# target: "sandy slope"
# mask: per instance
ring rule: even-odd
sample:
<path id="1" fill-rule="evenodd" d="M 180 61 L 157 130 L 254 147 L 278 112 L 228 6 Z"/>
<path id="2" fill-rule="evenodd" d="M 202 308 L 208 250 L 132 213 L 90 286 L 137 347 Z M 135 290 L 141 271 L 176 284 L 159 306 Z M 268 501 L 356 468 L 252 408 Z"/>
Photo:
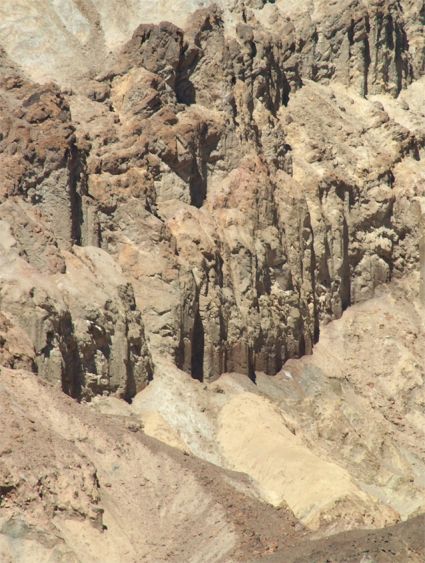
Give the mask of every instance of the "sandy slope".
<path id="1" fill-rule="evenodd" d="M 240 473 L 233 473 L 166 446 L 144 434 L 140 420 L 132 408 L 119 401 L 101 401 L 96 405 L 110 414 L 98 414 L 93 407 L 77 404 L 32 374 L 2 369 L 0 389 L 0 423 L 2 430 L 0 441 L 0 560 L 8 563 L 59 562 L 171 562 L 292 561 L 296 562 L 422 561 L 425 553 L 423 516 L 387 530 L 348 532 L 315 541 L 286 507 L 276 509 L 258 500 L 256 484 Z M 268 412 L 262 411 L 269 400 L 245 391 L 232 399 L 228 404 L 239 402 L 242 397 L 256 403 L 265 418 L 257 423 L 264 436 L 264 426 L 271 431 L 276 406 L 272 405 Z M 263 476 L 268 459 L 263 456 L 265 444 L 259 441 L 251 424 L 251 439 L 259 454 L 248 448 Z M 300 502 L 310 494 L 311 486 L 300 474 L 300 482 L 293 473 L 291 487 L 306 486 L 300 493 Z M 306 448 L 291 449 L 291 464 L 306 461 Z M 215 396 L 221 397 L 235 387 L 234 379 L 213 391 Z M 160 423 L 152 426 L 164 432 L 165 421 Z M 285 482 L 281 480 L 278 484 L 282 495 L 285 491 Z M 235 439 L 235 433 L 224 441 L 229 446 Z M 236 445 L 233 457 L 244 459 L 239 453 Z M 233 428 L 231 420 L 226 433 L 232 434 Z M 236 433 L 247 432 L 246 428 L 239 426 Z"/>
<path id="2" fill-rule="evenodd" d="M 413 277 L 384 289 L 375 298 L 350 309 L 342 317 L 322 329 L 321 338 L 312 355 L 287 362 L 281 373 L 273 377 L 257 374 L 256 383 L 236 374 L 226 374 L 208 386 L 190 380 L 169 367 L 134 399 L 131 410 L 147 418 L 146 431 L 170 444 L 183 442 L 188 450 L 221 466 L 245 472 L 252 477 L 261 497 L 275 505 L 287 503 L 297 517 L 312 529 L 335 531 L 359 527 L 380 527 L 421 513 L 425 505 L 425 452 L 423 448 L 425 427 L 422 408 L 424 392 L 423 350 L 420 344 L 423 331 L 423 309 L 415 297 L 419 278 Z M 103 409 L 109 399 L 99 399 L 96 407 Z M 151 423 L 153 411 L 161 422 L 158 426 Z M 171 394 L 170 378 L 174 380 Z"/>
<path id="3" fill-rule="evenodd" d="M 224 471 L 161 444 L 143 434 L 136 416 L 98 415 L 87 406 L 79 405 L 33 375 L 18 371 L 2 370 L 0 389 L 0 425 L 2 429 L 0 440 L 0 558 L 1 562 L 26 563 L 49 561 L 89 562 L 188 561 L 195 562 L 244 560 L 247 555 L 261 555 L 286 544 L 304 533 L 289 511 L 274 509 L 254 498 L 249 481 L 244 476 Z"/>

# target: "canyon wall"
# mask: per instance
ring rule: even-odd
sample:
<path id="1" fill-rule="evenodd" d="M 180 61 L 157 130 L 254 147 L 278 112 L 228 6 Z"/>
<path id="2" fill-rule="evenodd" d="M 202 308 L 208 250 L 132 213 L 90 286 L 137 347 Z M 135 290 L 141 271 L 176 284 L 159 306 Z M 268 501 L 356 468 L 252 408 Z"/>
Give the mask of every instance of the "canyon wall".
<path id="1" fill-rule="evenodd" d="M 256 1 L 204 8 L 180 17 L 184 30 L 171 23 L 140 24 L 129 39 L 113 42 L 106 26 L 96 41 L 89 32 L 69 49 L 91 45 L 103 68 L 87 68 L 78 78 L 71 64 L 68 85 L 34 84 L 38 65 L 16 60 L 18 43 L 4 40 L 1 86 L 1 178 L 2 260 L 1 307 L 6 333 L 14 327 L 26 333 L 26 352 L 8 353 L 8 364 L 28 367 L 61 384 L 66 393 L 82 398 L 109 391 L 129 399 L 153 377 L 155 359 L 167 357 L 198 380 L 210 380 L 229 370 L 244 373 L 254 379 L 256 370 L 274 375 L 288 358 L 310 353 L 324 323 L 339 317 L 349 305 L 372 297 L 377 286 L 417 268 L 420 209 L 424 188 L 422 164 L 425 130 L 421 94 L 424 52 L 421 3 L 372 2 L 287 4 Z M 102 20 L 102 4 L 80 2 L 74 25 L 82 32 Z M 107 47 L 115 49 L 104 61 L 100 55 Z"/>
<path id="2" fill-rule="evenodd" d="M 315 548 L 341 562 L 371 554 L 379 561 L 424 561 L 422 525 L 425 504 L 424 395 L 425 133 L 425 9 L 422 1 L 220 0 L 211 5 L 200 0 L 42 0 L 2 0 L 0 8 L 0 400 L 0 559 L 7 561 L 59 560 L 86 561 L 227 561 L 312 559 Z M 324 540 L 310 540 L 357 528 L 383 528 Z"/>

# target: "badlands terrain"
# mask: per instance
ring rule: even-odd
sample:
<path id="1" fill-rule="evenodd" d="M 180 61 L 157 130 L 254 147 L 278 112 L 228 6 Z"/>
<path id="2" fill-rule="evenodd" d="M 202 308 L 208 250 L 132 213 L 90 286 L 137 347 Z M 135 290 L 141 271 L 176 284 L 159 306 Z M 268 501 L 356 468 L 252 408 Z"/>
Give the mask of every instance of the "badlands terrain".
<path id="1" fill-rule="evenodd" d="M 335 562 L 425 562 L 425 6 L 422 0 L 185 0 L 1 0 L 0 7 L 0 557 L 1 563 L 120 563 Z"/>

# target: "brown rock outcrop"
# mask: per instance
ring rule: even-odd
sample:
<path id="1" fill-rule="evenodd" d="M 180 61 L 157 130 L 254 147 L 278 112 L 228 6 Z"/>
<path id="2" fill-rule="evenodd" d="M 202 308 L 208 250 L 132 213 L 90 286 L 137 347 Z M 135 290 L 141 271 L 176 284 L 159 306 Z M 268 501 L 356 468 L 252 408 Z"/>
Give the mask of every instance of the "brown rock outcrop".
<path id="1" fill-rule="evenodd" d="M 291 42 L 289 30 L 282 41 L 266 26 L 268 5 L 263 11 L 241 9 L 242 19 L 229 36 L 225 15 L 217 8 L 200 10 L 192 18 L 185 34 L 172 25 L 141 26 L 123 51 L 119 64 L 101 78 L 111 95 L 107 102 L 89 106 L 81 98 L 71 103 L 78 134 L 94 143 L 87 160 L 90 215 L 98 218 L 89 241 L 98 233 L 109 233 L 100 244 L 118 259 L 135 284 L 137 301 L 143 310 L 153 347 L 172 354 L 179 366 L 201 379 L 214 377 L 225 371 L 241 371 L 253 376 L 256 369 L 275 374 L 288 357 L 311 351 L 322 321 L 337 317 L 351 303 L 371 296 L 376 285 L 408 270 L 416 261 L 415 221 L 401 219 L 399 197 L 404 200 L 402 215 L 416 214 L 414 201 L 406 202 L 394 171 L 399 162 L 418 160 L 423 141 L 423 129 L 412 131 L 390 118 L 382 105 L 346 91 L 339 85 L 354 86 L 361 95 L 383 92 L 396 94 L 413 80 L 408 43 L 402 41 L 405 23 L 397 5 L 377 5 L 342 9 L 340 16 L 323 19 L 330 28 Z M 346 65 L 343 42 L 367 41 L 373 45 L 373 64 L 368 71 L 369 88 L 356 86 L 356 72 L 342 76 L 340 69 Z M 316 36 L 334 67 L 312 72 L 321 56 L 313 46 Z M 151 251 L 149 238 L 156 240 L 157 266 L 140 264 Z M 353 67 L 364 64 L 364 51 L 353 48 L 350 55 Z M 138 233 L 131 225 L 149 224 L 150 235 Z M 278 30 L 283 17 L 274 9 Z M 118 114 L 113 119 L 104 104 Z M 308 33 L 302 26 L 295 33 Z M 146 295 L 155 295 L 155 305 Z"/>
<path id="2" fill-rule="evenodd" d="M 40 375 L 60 383 L 65 391 L 75 397 L 84 398 L 103 391 L 116 392 L 128 399 L 145 385 L 152 372 L 140 315 L 136 308 L 131 285 L 124 279 L 111 259 L 95 249 L 78 250 L 81 239 L 81 200 L 85 190 L 84 155 L 77 147 L 68 105 L 56 86 L 34 86 L 13 74 L 2 78 L 2 149 L 0 154 L 2 171 L 0 209 L 2 257 L 1 306 L 7 320 L 6 325 L 18 327 L 25 332 L 33 347 L 33 353 L 26 352 L 26 357 L 32 358 L 34 368 Z M 70 292 L 65 296 L 67 284 Z M 14 355 L 12 349 L 6 356 Z M 102 270 L 102 282 L 99 277 Z"/>
<path id="3" fill-rule="evenodd" d="M 5 1 L 0 6 L 0 362 L 6 370 L 3 401 L 25 443 L 5 464 L 0 460 L 0 503 L 5 499 L 8 521 L 0 517 L 0 546 L 17 532 L 26 558 L 42 519 L 42 544 L 53 542 L 53 557 L 78 557 L 85 545 L 99 546 L 107 538 L 103 551 L 88 554 L 94 562 L 107 554 L 130 562 L 154 553 L 158 560 L 227 561 L 267 550 L 267 540 L 238 525 L 248 515 L 234 513 L 226 494 L 275 523 L 268 506 L 249 500 L 254 494 L 293 514 L 318 534 L 362 526 L 385 526 L 424 509 L 422 436 L 423 372 L 417 340 L 423 313 L 415 303 L 420 240 L 423 240 L 425 115 L 423 108 L 425 54 L 424 3 L 418 0 L 224 0 L 206 7 L 199 0 L 126 2 L 96 0 Z M 236 482 L 247 494 L 219 486 L 219 497 L 204 495 L 195 480 L 211 473 L 189 454 L 247 473 L 254 480 Z M 61 463 L 40 465 L 40 481 L 24 464 L 31 424 L 41 436 L 27 463 L 63 451 L 64 476 Z M 127 436 L 140 435 L 144 419 L 147 431 L 184 452 L 166 454 L 158 445 Z M 399 326 L 407 343 L 395 350 L 381 344 L 386 320 L 393 338 Z M 120 422 L 94 429 L 100 418 L 83 410 L 98 408 L 115 412 Z M 38 416 L 18 424 L 33 392 Z M 172 531 L 176 554 L 162 544 L 165 529 Z M 76 405 L 51 389 L 51 383 L 88 406 Z M 139 531 L 146 524 L 155 542 L 154 551 Z M 382 284 L 393 283 L 382 299 L 372 301 Z M 323 328 L 356 303 L 352 318 L 348 312 L 336 324 Z M 141 496 L 145 472 L 155 483 Z M 392 298 L 400 323 L 389 318 Z M 29 515 L 22 532 L 14 518 Z M 362 314 L 375 315 L 372 323 L 357 321 Z M 190 519 L 177 506 L 189 502 Z M 377 381 L 370 381 L 364 371 L 372 369 Z"/>
<path id="4" fill-rule="evenodd" d="M 417 261 L 417 199 L 423 192 L 419 181 L 409 200 L 404 193 L 403 166 L 408 164 L 410 176 L 418 175 L 424 136 L 423 120 L 415 109 L 409 113 L 421 126 L 413 127 L 387 112 L 386 101 L 373 101 L 372 94 L 399 94 L 400 109 L 415 89 L 407 87 L 422 72 L 421 49 L 410 49 L 409 37 L 419 35 L 412 23 L 413 4 L 405 14 L 395 2 L 328 6 L 318 3 L 285 9 L 279 4 L 257 3 L 235 4 L 230 13 L 216 6 L 199 10 L 190 18 L 185 32 L 170 23 L 140 25 L 110 68 L 65 98 L 55 86 L 36 87 L 17 78 L 5 78 L 4 113 L 11 114 L 8 104 L 12 94 L 15 104 L 2 155 L 8 174 L 2 189 L 13 198 L 2 205 L 9 216 L 19 204 L 19 220 L 13 222 L 13 235 L 31 265 L 59 270 L 66 268 L 63 253 L 76 244 L 98 246 L 113 256 L 134 288 L 137 306 L 142 311 L 153 356 L 166 354 L 197 379 L 213 378 L 226 371 L 241 371 L 253 377 L 256 370 L 276 373 L 287 358 L 310 352 L 319 335 L 320 323 L 339 316 L 348 305 L 373 295 L 376 285 L 410 270 Z M 36 220 L 21 222 L 24 215 L 41 214 L 44 228 L 27 240 Z"/>

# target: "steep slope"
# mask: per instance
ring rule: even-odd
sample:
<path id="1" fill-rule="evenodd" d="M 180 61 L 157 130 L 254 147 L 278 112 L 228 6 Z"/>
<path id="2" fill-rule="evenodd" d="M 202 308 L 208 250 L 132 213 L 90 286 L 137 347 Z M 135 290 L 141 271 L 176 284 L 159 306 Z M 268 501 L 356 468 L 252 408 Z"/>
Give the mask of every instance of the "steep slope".
<path id="1" fill-rule="evenodd" d="M 308 528 L 329 532 L 359 527 L 381 526 L 425 512 L 425 452 L 423 448 L 425 425 L 423 413 L 424 379 L 422 340 L 425 308 L 417 300 L 418 278 L 410 278 L 380 291 L 379 296 L 352 307 L 338 320 L 326 326 L 312 355 L 288 361 L 281 372 L 273 378 L 257 371 L 256 385 L 238 374 L 225 374 L 209 386 L 201 386 L 164 365 L 151 385 L 134 399 L 131 410 L 141 416 L 147 433 L 171 444 L 177 435 L 182 448 L 219 465 L 249 474 L 261 496 L 273 505 L 287 504 Z M 105 398 L 94 403 L 104 411 L 109 400 Z M 153 413 L 160 414 L 160 425 L 153 417 Z"/>
<path id="2" fill-rule="evenodd" d="M 298 520 L 318 537 L 355 528 L 387 526 L 424 512 L 423 354 L 420 345 L 423 330 L 424 282 L 425 113 L 424 109 L 425 27 L 423 2 L 416 0 L 289 1 L 172 2 L 93 0 L 4 1 L 0 7 L 0 234 L 0 361 L 5 368 L 5 410 L 11 400 L 10 421 L 29 408 L 31 392 L 42 415 L 43 439 L 34 446 L 33 461 L 64 451 L 48 481 L 62 500 L 57 505 L 40 494 L 25 505 L 26 480 L 40 489 L 24 458 L 32 422 L 16 428 L 15 436 L 23 436 L 23 449 L 12 449 L 6 472 L 13 481 L 0 489 L 10 510 L 4 533 L 8 558 L 28 558 L 35 541 L 42 557 L 93 558 L 167 558 L 176 560 L 223 561 L 255 557 L 255 522 L 244 530 L 234 506 L 248 515 L 262 514 L 272 534 L 259 540 L 261 555 L 281 547 L 279 534 L 292 532 Z M 96 482 L 93 471 L 110 473 L 96 448 L 114 451 L 126 439 L 129 446 L 106 461 L 115 467 L 123 454 L 128 468 L 113 495 Z M 216 495 L 193 484 L 205 472 L 225 481 L 228 469 L 247 473 L 251 481 L 236 477 Z M 130 502 L 145 473 L 154 484 L 145 508 Z M 141 518 L 154 539 L 154 555 L 135 527 Z M 143 434 L 150 434 L 184 453 L 152 445 Z M 192 468 L 180 492 L 176 490 L 185 464 Z M 109 437 L 109 413 L 123 418 Z M 84 405 L 74 404 L 50 389 L 52 384 Z M 394 533 L 416 539 L 406 524 Z M 340 559 L 349 553 L 343 536 Z M 229 508 L 225 501 L 227 493 L 236 499 Z M 16 517 L 32 520 L 15 527 Z M 63 491 L 57 474 L 66 473 Z M 57 511 L 67 514 L 56 526 Z M 41 532 L 33 528 L 41 517 Z M 301 524 L 294 540 L 301 541 Z"/>
<path id="3" fill-rule="evenodd" d="M 32 374 L 2 368 L 0 392 L 0 421 L 2 429 L 0 445 L 0 559 L 6 563 L 44 561 L 91 562 L 182 561 L 308 561 L 314 553 L 315 560 L 350 561 L 369 553 L 377 561 L 422 561 L 425 553 L 423 538 L 423 516 L 384 530 L 343 534 L 319 541 L 311 541 L 303 527 L 287 509 L 274 509 L 253 496 L 251 482 L 241 474 L 225 471 L 167 447 L 145 436 L 138 418 L 121 405 L 120 414 L 98 415 L 91 409 L 77 404 Z"/>
<path id="4" fill-rule="evenodd" d="M 319 335 L 320 323 L 340 316 L 347 305 L 372 296 L 376 286 L 413 269 L 417 263 L 423 177 L 424 118 L 420 104 L 421 90 L 413 68 L 421 66 L 421 50 L 409 51 L 409 43 L 396 44 L 396 28 L 387 24 L 384 44 L 385 70 L 373 73 L 376 100 L 338 74 L 343 38 L 338 35 L 340 19 L 324 18 L 334 29 L 335 72 L 314 78 L 301 40 L 284 43 L 262 25 L 271 6 L 251 11 L 236 6 L 230 19 L 216 8 L 200 10 L 191 19 L 186 34 L 171 24 L 141 25 L 117 56 L 117 61 L 96 80 L 78 82 L 78 94 L 65 96 L 52 86 L 36 87 L 7 72 L 4 78 L 5 149 L 2 215 L 6 220 L 25 204 L 44 232 L 28 241 L 27 227 L 13 225 L 13 235 L 34 267 L 59 273 L 65 268 L 60 254 L 76 245 L 100 247 L 113 257 L 134 289 L 136 307 L 141 311 L 153 355 L 166 355 L 196 378 L 209 379 L 227 371 L 238 371 L 253 376 L 255 370 L 277 373 L 287 358 L 310 352 Z M 372 19 L 370 36 L 382 35 L 381 22 L 397 20 L 406 35 L 411 27 L 398 6 L 392 4 L 346 7 L 343 23 L 359 10 L 359 17 Z M 71 387 L 83 390 L 85 373 L 102 371 L 85 365 L 78 353 L 82 367 Z M 46 257 L 31 249 L 43 235 L 49 242 Z M 403 54 L 409 72 L 399 81 L 397 61 Z M 396 93 L 394 82 L 405 88 L 396 99 L 383 95 Z M 242 19 L 232 36 L 229 25 L 239 15 Z M 273 8 L 278 23 L 285 17 Z M 361 64 L 361 53 L 352 56 Z M 381 64 L 378 51 L 374 63 Z"/>
<path id="5" fill-rule="evenodd" d="M 255 499 L 248 492 L 249 481 L 241 475 L 221 471 L 217 468 L 174 451 L 145 436 L 137 419 L 118 416 L 100 416 L 68 399 L 31 374 L 16 370 L 12 371 L 2 368 L 0 398 L 1 447 L 0 480 L 0 558 L 2 562 L 66 561 L 81 562 L 191 561 L 195 562 L 245 560 L 248 554 L 261 555 L 303 536 L 302 528 L 288 510 L 277 511 Z"/>

